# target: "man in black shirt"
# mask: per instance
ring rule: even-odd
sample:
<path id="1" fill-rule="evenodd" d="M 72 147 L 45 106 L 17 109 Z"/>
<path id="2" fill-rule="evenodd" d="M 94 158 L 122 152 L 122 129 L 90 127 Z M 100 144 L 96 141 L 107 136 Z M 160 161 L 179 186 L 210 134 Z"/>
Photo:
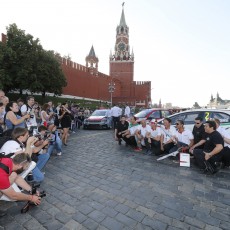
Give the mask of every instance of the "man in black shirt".
<path id="1" fill-rule="evenodd" d="M 202 149 L 204 148 L 205 138 L 206 140 L 206 135 L 207 135 L 205 131 L 203 121 L 202 123 L 202 118 L 200 117 L 196 117 L 195 120 L 195 122 L 192 133 L 193 133 L 194 138 L 194 142 L 193 146 L 191 146 L 189 150 L 191 154 L 192 152 L 193 154 L 193 150 L 196 148 L 197 149 Z"/>
<path id="2" fill-rule="evenodd" d="M 118 141 L 119 145 L 121 145 L 122 138 L 122 134 L 128 129 L 129 125 L 129 124 L 126 120 L 126 119 L 125 115 L 122 115 L 119 122 L 116 124 L 115 129 L 115 140 Z"/>
<path id="3" fill-rule="evenodd" d="M 216 131 L 216 125 L 215 121 L 206 121 L 205 126 L 204 124 L 205 131 L 207 134 L 205 141 L 204 148 L 202 149 L 194 149 L 193 153 L 197 164 L 199 167 L 204 169 L 207 167 L 207 163 L 211 165 L 214 170 L 214 172 L 217 172 L 216 162 L 220 162 L 222 160 L 223 154 L 224 141 L 222 137 L 218 131 Z"/>

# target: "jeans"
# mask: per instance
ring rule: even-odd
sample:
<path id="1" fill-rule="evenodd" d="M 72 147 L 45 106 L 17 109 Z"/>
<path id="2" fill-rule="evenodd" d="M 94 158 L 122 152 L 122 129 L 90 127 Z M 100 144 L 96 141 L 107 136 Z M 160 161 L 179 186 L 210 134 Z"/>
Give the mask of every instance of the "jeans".
<path id="1" fill-rule="evenodd" d="M 58 153 L 62 152 L 62 142 L 59 136 L 57 130 L 55 133 L 55 142 L 53 142 L 53 143 L 49 145 L 47 152 L 49 155 L 49 157 L 52 153 L 54 149 L 55 148 L 57 152 Z"/>
<path id="2" fill-rule="evenodd" d="M 38 182 L 42 182 L 44 179 L 44 175 L 37 166 L 32 170 L 33 177 L 33 181 Z"/>
<path id="3" fill-rule="evenodd" d="M 37 165 L 36 165 L 40 170 L 44 167 L 48 160 L 49 160 L 50 156 L 48 153 L 42 153 L 44 154 L 39 154 L 38 157 Z"/>

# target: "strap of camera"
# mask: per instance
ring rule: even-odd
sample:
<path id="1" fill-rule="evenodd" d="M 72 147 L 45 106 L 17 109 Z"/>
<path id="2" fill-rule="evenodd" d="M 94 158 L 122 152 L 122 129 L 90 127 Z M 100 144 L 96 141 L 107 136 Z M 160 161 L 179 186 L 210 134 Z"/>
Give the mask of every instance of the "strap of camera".
<path id="1" fill-rule="evenodd" d="M 0 168 L 2 168 L 9 176 L 9 167 L 4 164 L 0 162 Z"/>

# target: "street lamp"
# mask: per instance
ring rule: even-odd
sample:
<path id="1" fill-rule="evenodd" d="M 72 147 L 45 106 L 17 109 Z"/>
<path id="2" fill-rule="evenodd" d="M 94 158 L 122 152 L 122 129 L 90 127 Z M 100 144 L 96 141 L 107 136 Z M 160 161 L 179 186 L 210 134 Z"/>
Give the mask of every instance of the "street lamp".
<path id="1" fill-rule="evenodd" d="M 111 83 L 110 81 L 108 88 L 109 92 L 111 95 L 111 108 L 112 106 L 112 95 L 115 89 L 115 84 L 111 79 Z"/>

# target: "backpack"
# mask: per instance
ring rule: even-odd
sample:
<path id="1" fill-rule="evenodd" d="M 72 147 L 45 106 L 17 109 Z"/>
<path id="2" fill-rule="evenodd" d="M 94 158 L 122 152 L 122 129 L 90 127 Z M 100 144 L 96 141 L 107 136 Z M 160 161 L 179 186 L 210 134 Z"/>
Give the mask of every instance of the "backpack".
<path id="1" fill-rule="evenodd" d="M 12 140 L 11 134 L 12 134 L 13 129 L 9 129 L 3 132 L 1 137 L 0 138 L 0 150 L 2 147 L 7 141 Z"/>

